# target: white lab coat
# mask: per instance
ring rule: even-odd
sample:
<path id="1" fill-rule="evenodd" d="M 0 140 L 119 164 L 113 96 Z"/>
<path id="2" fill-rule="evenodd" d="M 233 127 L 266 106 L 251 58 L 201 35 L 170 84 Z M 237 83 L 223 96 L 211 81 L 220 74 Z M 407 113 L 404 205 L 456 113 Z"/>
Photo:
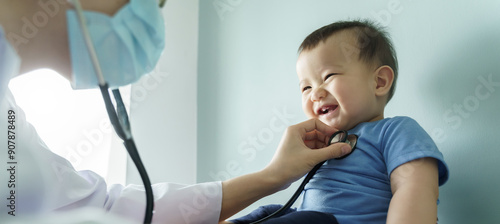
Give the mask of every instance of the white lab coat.
<path id="1" fill-rule="evenodd" d="M 3 88 L 5 95 L 0 101 L 0 167 L 2 167 L 0 177 L 0 223 L 17 222 L 24 216 L 41 215 L 60 212 L 60 216 L 52 214 L 46 217 L 45 223 L 52 223 L 46 219 L 69 217 L 63 214 L 84 208 L 99 212 L 83 212 L 84 218 L 77 215 L 70 217 L 71 222 L 53 220 L 53 223 L 81 223 L 85 220 L 92 220 L 99 219 L 97 223 L 120 223 L 119 219 L 124 218 L 138 224 L 143 221 L 145 206 L 145 194 L 142 186 L 132 185 L 125 186 L 119 185 L 107 186 L 103 178 L 90 171 L 75 171 L 69 161 L 51 152 L 40 138 L 33 126 L 26 121 L 24 112 L 16 104 L 11 92 Z M 222 200 L 222 187 L 220 182 L 214 182 L 194 185 L 184 185 L 169 183 L 163 183 L 152 185 L 155 199 L 155 211 L 152 223 L 170 223 L 174 224 L 189 223 L 218 223 Z M 56 130 L 62 134 L 65 130 Z M 101 214 L 113 214 L 105 217 Z M 9 155 L 9 146 L 12 151 Z"/>

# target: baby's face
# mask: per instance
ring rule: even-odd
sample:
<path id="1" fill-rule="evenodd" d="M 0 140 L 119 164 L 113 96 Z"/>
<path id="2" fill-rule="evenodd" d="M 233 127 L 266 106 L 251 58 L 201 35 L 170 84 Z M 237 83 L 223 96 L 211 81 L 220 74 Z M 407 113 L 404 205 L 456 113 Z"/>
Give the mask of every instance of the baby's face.
<path id="1" fill-rule="evenodd" d="M 376 102 L 376 97 L 375 92 L 376 87 L 375 68 L 363 62 L 358 59 L 358 51 L 356 40 L 348 32 L 342 31 L 331 36 L 324 42 L 320 42 L 318 46 L 310 50 L 305 50 L 300 54 L 296 65 L 302 93 L 302 106 L 305 113 L 309 118 L 318 118 L 325 123 L 340 130 L 348 130 L 362 122 L 371 121 L 380 119 L 380 108 Z"/>

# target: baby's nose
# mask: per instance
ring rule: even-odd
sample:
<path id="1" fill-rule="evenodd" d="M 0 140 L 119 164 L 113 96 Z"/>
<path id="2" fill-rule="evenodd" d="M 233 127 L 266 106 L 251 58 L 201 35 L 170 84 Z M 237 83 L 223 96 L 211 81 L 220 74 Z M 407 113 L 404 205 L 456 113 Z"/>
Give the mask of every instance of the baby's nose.
<path id="1" fill-rule="evenodd" d="M 313 101 L 318 101 L 324 98 L 325 96 L 326 98 L 326 94 L 327 94 L 325 89 L 321 87 L 319 88 L 317 88 L 313 89 L 311 97 L 312 102 Z"/>

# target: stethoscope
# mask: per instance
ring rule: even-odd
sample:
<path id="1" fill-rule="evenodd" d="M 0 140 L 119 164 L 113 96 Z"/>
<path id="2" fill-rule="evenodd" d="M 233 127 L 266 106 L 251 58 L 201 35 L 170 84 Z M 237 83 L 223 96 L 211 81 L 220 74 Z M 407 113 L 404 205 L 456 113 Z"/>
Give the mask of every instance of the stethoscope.
<path id="1" fill-rule="evenodd" d="M 146 203 L 144 223 L 151 223 L 153 215 L 154 201 L 153 193 L 150 180 L 143 164 L 141 160 L 131 133 L 129 118 L 122 99 L 119 89 L 113 89 L 112 91 L 116 104 L 116 109 L 111 100 L 108 85 L 104 79 L 96 52 L 86 25 L 86 21 L 80 4 L 78 0 L 69 0 L 75 8 L 80 26 L 98 79 L 99 87 L 103 97 L 108 115 L 111 122 L 117 135 L 124 141 L 124 145 L 127 150 L 139 173 L 144 185 L 146 194 Z M 159 4 L 162 8 L 167 0 L 160 0 Z"/>
<path id="2" fill-rule="evenodd" d="M 146 194 L 146 207 L 144 223 L 151 223 L 153 213 L 154 201 L 152 189 L 150 180 L 143 164 L 141 160 L 131 133 L 129 118 L 124 105 L 119 89 L 113 89 L 112 91 L 116 104 L 116 109 L 112 102 L 109 91 L 109 87 L 104 79 L 97 55 L 89 34 L 81 6 L 78 0 L 70 0 L 75 8 L 80 26 L 97 76 L 101 93 L 103 97 L 108 115 L 111 122 L 117 135 L 124 141 L 124 145 L 138 170 L 144 185 Z M 280 215 L 284 211 L 291 207 L 304 189 L 305 186 L 325 161 L 323 161 L 315 166 L 307 175 L 295 193 L 285 205 L 277 211 L 266 217 L 253 223 L 259 223 Z M 329 145 L 340 142 L 344 142 L 350 144 L 352 149 L 351 153 L 356 147 L 358 136 L 353 134 L 348 135 L 347 131 L 338 131 L 331 136 L 329 140 Z M 160 7 L 164 6 L 166 0 L 160 0 Z M 342 159 L 351 154 L 348 154 L 336 159 Z"/>
<path id="3" fill-rule="evenodd" d="M 304 179 L 299 187 L 292 196 L 287 203 L 278 210 L 271 214 L 257 221 L 250 223 L 251 224 L 256 224 L 261 223 L 275 217 L 279 217 L 283 214 L 280 214 L 290 208 L 300 195 L 304 189 L 306 185 L 314 175 L 318 169 L 327 161 L 323 161 L 315 166 L 307 175 Z M 350 153 L 335 159 L 340 160 L 345 158 L 351 154 L 355 149 L 357 144 L 358 136 L 354 134 L 349 135 L 347 131 L 342 130 L 337 132 L 333 133 L 328 141 L 329 145 L 341 142 L 346 143 L 350 145 L 352 149 Z"/>

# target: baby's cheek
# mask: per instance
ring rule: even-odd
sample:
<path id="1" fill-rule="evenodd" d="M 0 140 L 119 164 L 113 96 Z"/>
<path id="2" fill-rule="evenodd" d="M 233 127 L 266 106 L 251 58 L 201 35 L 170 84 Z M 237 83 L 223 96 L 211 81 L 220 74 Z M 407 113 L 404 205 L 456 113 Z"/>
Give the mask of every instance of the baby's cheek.
<path id="1" fill-rule="evenodd" d="M 314 118 L 314 114 L 313 112 L 312 105 L 309 103 L 302 101 L 302 107 L 303 111 L 308 118 Z"/>

